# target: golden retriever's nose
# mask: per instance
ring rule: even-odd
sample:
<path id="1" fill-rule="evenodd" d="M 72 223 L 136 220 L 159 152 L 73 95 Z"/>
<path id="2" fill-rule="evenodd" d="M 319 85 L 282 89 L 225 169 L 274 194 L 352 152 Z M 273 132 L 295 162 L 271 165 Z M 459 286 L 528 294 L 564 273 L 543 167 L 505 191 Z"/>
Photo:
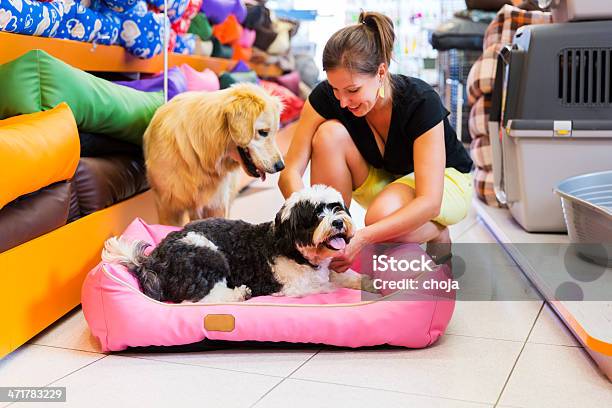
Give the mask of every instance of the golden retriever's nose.
<path id="1" fill-rule="evenodd" d="M 274 172 L 278 172 L 283 170 L 285 167 L 284 162 L 281 160 L 280 160 L 275 163 L 273 169 L 274 167 Z"/>

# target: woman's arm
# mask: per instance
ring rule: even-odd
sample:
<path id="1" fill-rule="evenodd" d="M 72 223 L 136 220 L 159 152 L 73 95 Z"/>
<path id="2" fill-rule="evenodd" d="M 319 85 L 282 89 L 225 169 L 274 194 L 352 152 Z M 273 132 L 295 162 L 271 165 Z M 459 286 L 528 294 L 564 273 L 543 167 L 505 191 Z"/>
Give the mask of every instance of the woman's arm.
<path id="1" fill-rule="evenodd" d="M 307 99 L 304 105 L 291 142 L 285 161 L 285 168 L 280 174 L 278 185 L 284 197 L 287 198 L 294 192 L 303 188 L 302 177 L 310 159 L 312 147 L 311 146 L 313 136 L 318 127 L 326 120 L 315 111 Z"/>
<path id="2" fill-rule="evenodd" d="M 367 243 L 374 243 L 388 241 L 413 231 L 440 214 L 444 183 L 444 174 L 446 158 L 443 121 L 415 139 L 413 150 L 416 191 L 416 197 L 404 207 L 390 215 L 364 228 L 360 232 L 361 238 Z"/>

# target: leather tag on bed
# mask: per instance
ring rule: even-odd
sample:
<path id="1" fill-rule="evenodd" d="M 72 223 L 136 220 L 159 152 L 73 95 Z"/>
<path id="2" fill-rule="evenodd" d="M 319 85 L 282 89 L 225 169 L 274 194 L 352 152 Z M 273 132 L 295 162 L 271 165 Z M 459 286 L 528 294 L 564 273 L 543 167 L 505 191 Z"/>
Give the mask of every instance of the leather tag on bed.
<path id="1" fill-rule="evenodd" d="M 233 315 L 229 314 L 207 314 L 204 319 L 204 327 L 207 331 L 211 331 L 230 332 L 234 330 L 235 326 L 235 319 Z"/>

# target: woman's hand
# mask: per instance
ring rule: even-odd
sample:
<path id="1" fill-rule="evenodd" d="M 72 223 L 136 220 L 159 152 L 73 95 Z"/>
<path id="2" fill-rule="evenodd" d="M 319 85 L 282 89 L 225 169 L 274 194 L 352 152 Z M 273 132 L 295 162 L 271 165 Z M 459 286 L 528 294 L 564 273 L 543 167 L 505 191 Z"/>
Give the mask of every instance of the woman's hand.
<path id="1" fill-rule="evenodd" d="M 349 243 L 339 256 L 334 257 L 329 267 L 336 272 L 341 273 L 350 268 L 354 260 L 365 246 L 369 243 L 365 236 L 362 229 L 357 231 Z"/>

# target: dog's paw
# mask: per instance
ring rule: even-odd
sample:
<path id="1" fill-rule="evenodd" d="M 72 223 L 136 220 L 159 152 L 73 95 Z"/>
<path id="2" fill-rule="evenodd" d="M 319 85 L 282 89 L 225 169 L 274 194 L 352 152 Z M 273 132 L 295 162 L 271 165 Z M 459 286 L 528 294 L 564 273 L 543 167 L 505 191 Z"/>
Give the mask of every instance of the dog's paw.
<path id="1" fill-rule="evenodd" d="M 361 279 L 361 290 L 366 291 L 372 293 L 378 293 L 378 291 L 375 287 L 373 281 L 369 276 L 363 275 Z"/>
<path id="2" fill-rule="evenodd" d="M 242 285 L 234 288 L 234 291 L 236 298 L 237 301 L 242 301 L 246 300 L 250 298 L 252 293 L 251 289 L 245 285 Z"/>

